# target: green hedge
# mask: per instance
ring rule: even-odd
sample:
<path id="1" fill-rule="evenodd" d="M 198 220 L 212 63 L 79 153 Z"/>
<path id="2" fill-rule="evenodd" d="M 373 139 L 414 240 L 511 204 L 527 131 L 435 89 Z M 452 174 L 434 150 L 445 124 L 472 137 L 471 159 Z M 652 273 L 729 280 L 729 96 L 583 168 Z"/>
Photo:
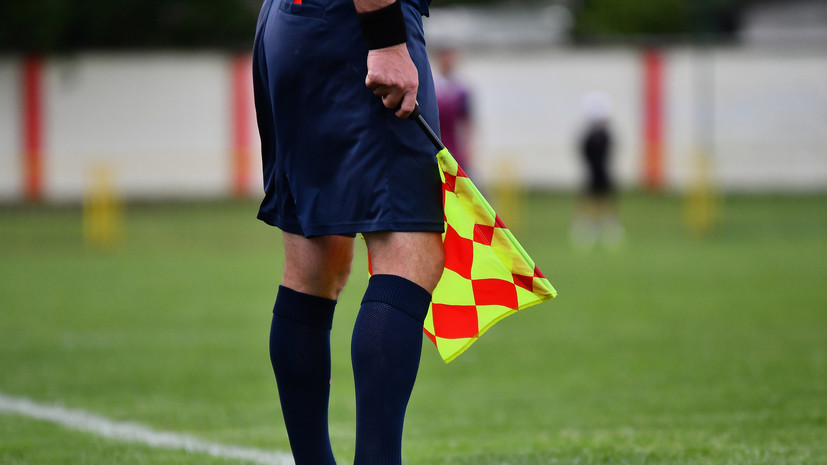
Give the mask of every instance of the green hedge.
<path id="1" fill-rule="evenodd" d="M 215 48 L 242 50 L 250 48 L 261 0 L 2 0 L 0 4 L 0 52 L 41 52 L 56 53 L 87 49 Z M 544 0 L 557 2 L 570 6 L 576 20 L 572 32 L 575 38 L 582 40 L 598 38 L 622 39 L 632 36 L 674 36 L 685 37 L 694 32 L 701 31 L 717 34 L 732 32 L 736 27 L 738 13 L 743 6 L 757 0 Z M 433 5 L 497 3 L 502 0 L 434 0 Z M 510 0 L 509 4 L 520 5 L 535 3 L 542 0 Z"/>

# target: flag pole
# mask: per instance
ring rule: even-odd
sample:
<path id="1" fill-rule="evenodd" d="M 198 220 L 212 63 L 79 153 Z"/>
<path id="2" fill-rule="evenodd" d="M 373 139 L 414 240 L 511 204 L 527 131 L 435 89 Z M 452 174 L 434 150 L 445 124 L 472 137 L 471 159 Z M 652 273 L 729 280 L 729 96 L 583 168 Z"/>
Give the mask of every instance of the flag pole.
<path id="1" fill-rule="evenodd" d="M 423 116 L 420 108 L 417 103 L 412 113 L 409 115 L 409 119 L 413 119 L 419 126 L 425 134 L 437 149 L 441 151 L 446 148 L 439 138 L 425 120 Z"/>

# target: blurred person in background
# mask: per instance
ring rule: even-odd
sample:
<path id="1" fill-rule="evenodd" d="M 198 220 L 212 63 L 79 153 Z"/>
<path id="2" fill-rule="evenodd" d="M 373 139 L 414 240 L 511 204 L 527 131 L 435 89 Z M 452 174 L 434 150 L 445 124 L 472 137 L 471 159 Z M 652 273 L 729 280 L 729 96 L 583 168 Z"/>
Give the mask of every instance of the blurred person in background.
<path id="1" fill-rule="evenodd" d="M 473 168 L 471 156 L 472 116 L 472 106 L 470 89 L 456 71 L 459 57 L 456 49 L 449 47 L 440 47 L 436 53 L 436 73 L 434 73 L 434 79 L 439 112 L 439 123 L 442 141 L 458 163 L 468 175 Z"/>
<path id="2" fill-rule="evenodd" d="M 585 119 L 585 127 L 579 139 L 578 150 L 584 167 L 585 181 L 582 195 L 578 202 L 574 220 L 570 232 L 571 240 L 576 246 L 586 249 L 594 247 L 598 242 L 611 249 L 617 248 L 622 242 L 624 235 L 624 229 L 619 220 L 616 189 L 611 170 L 614 142 L 611 125 L 611 99 L 603 92 L 591 92 L 584 97 L 583 104 Z"/>

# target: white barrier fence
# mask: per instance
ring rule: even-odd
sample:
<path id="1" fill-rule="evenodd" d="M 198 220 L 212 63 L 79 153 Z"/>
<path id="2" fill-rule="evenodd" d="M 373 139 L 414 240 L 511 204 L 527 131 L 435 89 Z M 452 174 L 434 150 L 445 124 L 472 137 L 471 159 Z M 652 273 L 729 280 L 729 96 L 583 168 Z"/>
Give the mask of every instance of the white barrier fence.
<path id="1" fill-rule="evenodd" d="M 260 190 L 260 166 L 251 91 L 249 80 L 248 62 L 220 53 L 168 53 L 135 54 L 86 53 L 42 60 L 36 101 L 25 91 L 30 83 L 22 58 L 0 58 L 0 201 L 11 202 L 25 198 L 29 189 L 37 188 L 45 201 L 75 201 L 82 197 L 94 166 L 107 166 L 119 194 L 128 198 L 221 196 L 233 193 L 256 195 Z M 725 190 L 827 190 L 827 49 L 790 52 L 717 49 L 706 54 L 688 49 L 671 49 L 662 54 L 662 153 L 666 188 L 683 190 L 690 181 L 693 156 L 702 151 L 711 158 L 714 183 Z M 581 171 L 575 147 L 582 120 L 581 98 L 595 89 L 610 95 L 618 147 L 615 164 L 621 184 L 632 187 L 640 183 L 645 139 L 644 69 L 641 51 L 631 49 L 557 50 L 473 52 L 462 57 L 461 71 L 473 89 L 475 113 L 475 173 L 482 182 L 493 181 L 506 163 L 519 182 L 535 187 L 572 188 L 580 183 Z M 32 148 L 39 160 L 32 162 Z"/>
<path id="2" fill-rule="evenodd" d="M 692 175 L 693 157 L 703 151 L 711 160 L 713 181 L 724 190 L 827 190 L 827 49 L 819 53 L 794 53 L 718 50 L 706 54 L 685 48 L 663 52 L 662 146 L 665 184 L 672 189 L 686 188 Z M 581 177 L 575 145 L 583 120 L 582 97 L 592 90 L 607 92 L 613 103 L 613 123 L 618 141 L 616 167 L 622 183 L 630 187 L 640 183 L 644 148 L 644 96 L 642 55 L 638 50 L 614 50 L 594 51 L 535 51 L 518 54 L 506 53 L 466 56 L 464 71 L 475 87 L 478 112 L 478 152 L 482 163 L 477 172 L 486 179 L 494 176 L 498 158 L 509 157 L 519 164 L 520 180 L 535 186 L 575 186 Z"/>

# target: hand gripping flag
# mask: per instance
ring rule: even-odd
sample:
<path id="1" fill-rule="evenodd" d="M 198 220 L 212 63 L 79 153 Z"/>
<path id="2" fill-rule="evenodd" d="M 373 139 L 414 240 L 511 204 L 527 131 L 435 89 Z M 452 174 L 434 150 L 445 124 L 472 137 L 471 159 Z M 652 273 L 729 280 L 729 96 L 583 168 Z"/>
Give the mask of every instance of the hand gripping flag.
<path id="1" fill-rule="evenodd" d="M 439 151 L 436 155 L 443 183 L 443 200 L 445 223 L 443 238 L 446 260 L 442 277 L 433 293 L 431 307 L 425 321 L 424 332 L 434 343 L 445 362 L 450 362 L 462 353 L 495 323 L 517 311 L 555 297 L 557 293 L 516 239 L 424 120 L 418 107 L 410 117 L 416 121 Z"/>

